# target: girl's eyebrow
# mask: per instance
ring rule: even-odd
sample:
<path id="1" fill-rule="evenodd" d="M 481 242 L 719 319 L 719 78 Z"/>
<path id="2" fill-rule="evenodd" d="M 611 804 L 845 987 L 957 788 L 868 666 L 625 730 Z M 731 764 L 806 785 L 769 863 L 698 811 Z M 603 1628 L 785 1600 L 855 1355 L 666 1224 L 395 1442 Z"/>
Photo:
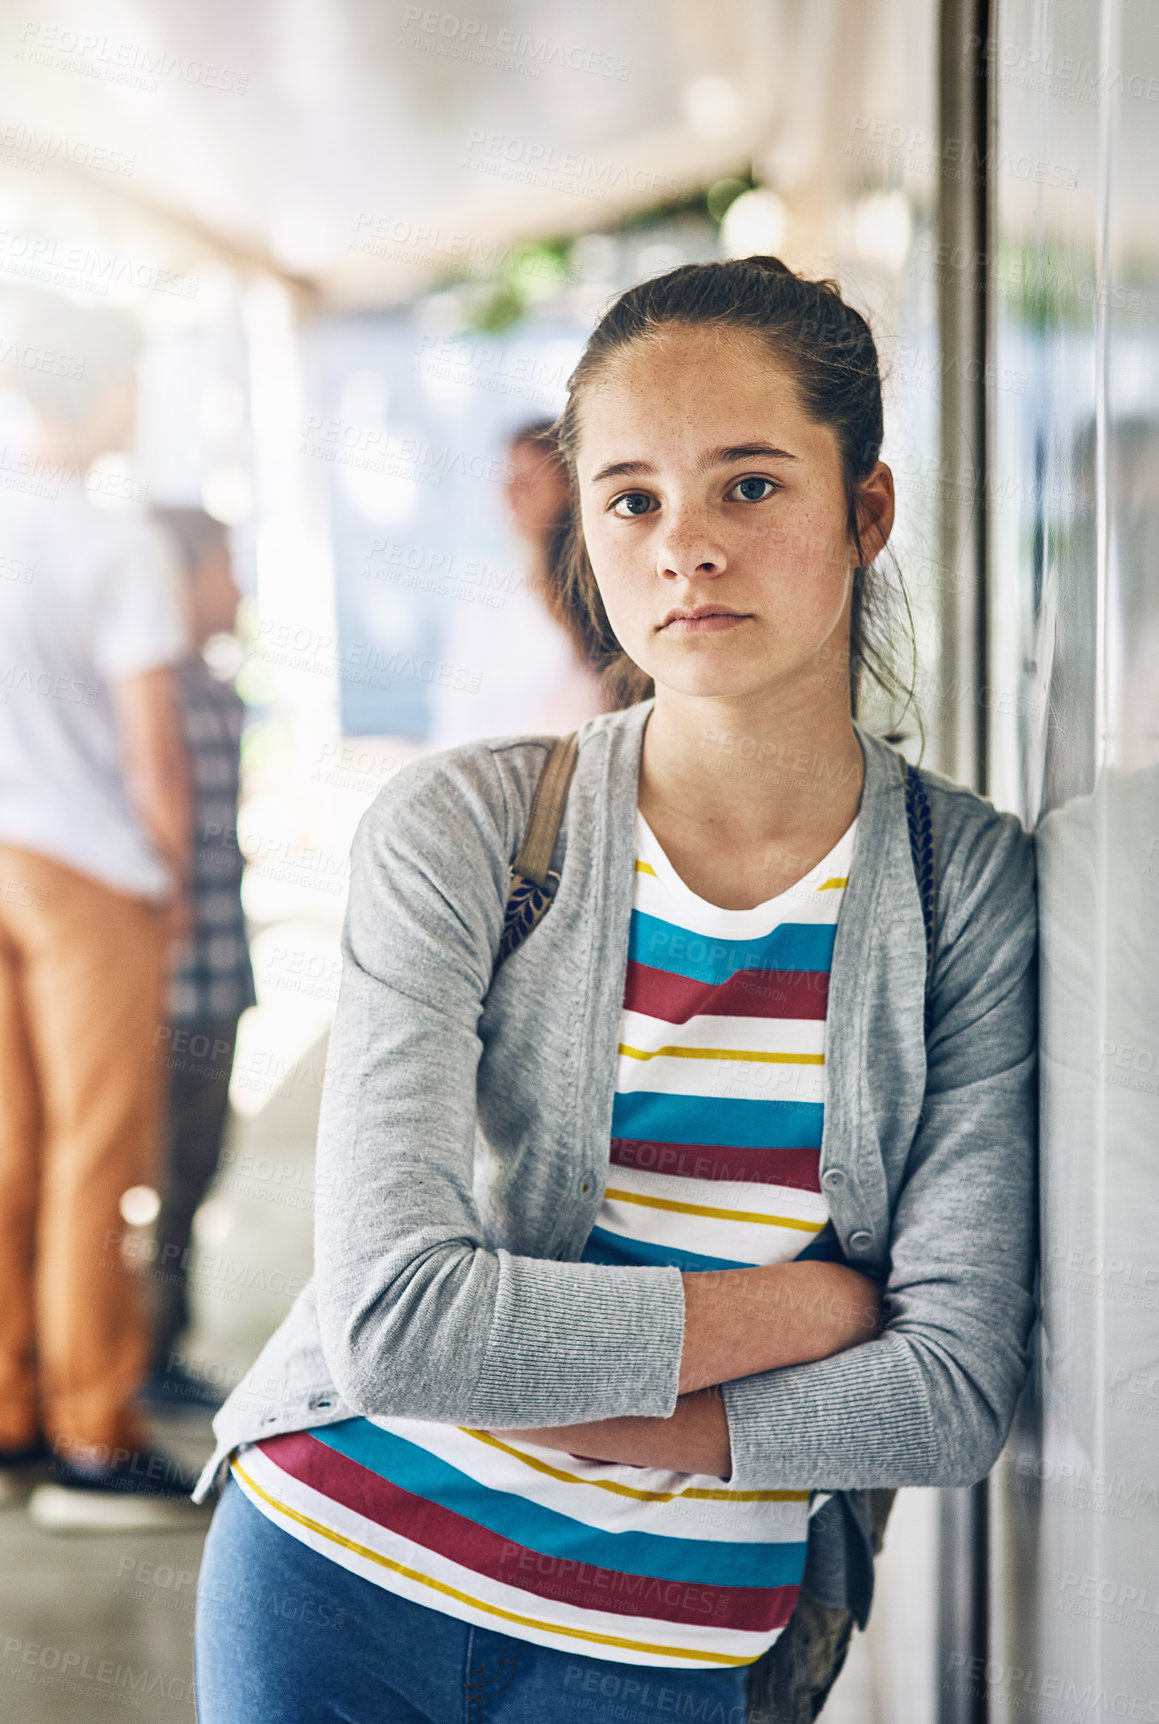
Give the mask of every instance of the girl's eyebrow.
<path id="1" fill-rule="evenodd" d="M 759 458 L 795 461 L 799 458 L 790 452 L 776 447 L 763 440 L 751 443 L 721 447 L 701 457 L 697 464 L 699 470 L 703 472 L 720 465 L 730 465 L 738 461 Z"/>
<path id="2" fill-rule="evenodd" d="M 647 462 L 638 460 L 607 464 L 592 476 L 592 483 L 612 478 L 654 475 L 655 468 Z"/>
<path id="3" fill-rule="evenodd" d="M 696 463 L 698 471 L 706 472 L 717 466 L 734 464 L 739 461 L 758 458 L 795 461 L 799 459 L 796 455 L 765 442 L 761 441 L 720 447 L 704 453 Z M 648 461 L 637 460 L 606 464 L 594 474 L 590 482 L 594 483 L 613 478 L 654 476 L 656 469 Z"/>

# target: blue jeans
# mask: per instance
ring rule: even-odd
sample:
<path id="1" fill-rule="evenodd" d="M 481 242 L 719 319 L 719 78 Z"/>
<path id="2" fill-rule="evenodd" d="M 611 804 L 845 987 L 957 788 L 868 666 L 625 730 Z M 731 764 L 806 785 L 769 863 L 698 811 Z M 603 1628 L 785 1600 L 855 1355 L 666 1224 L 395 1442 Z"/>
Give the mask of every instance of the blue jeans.
<path id="1" fill-rule="evenodd" d="M 538 1724 L 582 1724 L 615 1720 L 617 1724 L 665 1724 L 668 1718 L 744 1724 L 746 1667 L 692 1671 L 621 1664 L 551 1649 L 467 1623 L 397 1596 L 324 1557 L 282 1530 L 256 1509 L 230 1477 L 210 1527 L 199 1580 L 195 1662 L 198 1724 Z"/>

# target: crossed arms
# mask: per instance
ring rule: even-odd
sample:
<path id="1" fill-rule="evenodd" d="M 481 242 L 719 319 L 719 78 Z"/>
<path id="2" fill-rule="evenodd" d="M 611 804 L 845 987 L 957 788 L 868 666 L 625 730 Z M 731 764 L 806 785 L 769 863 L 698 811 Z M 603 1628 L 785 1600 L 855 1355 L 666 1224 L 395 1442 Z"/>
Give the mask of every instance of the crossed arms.
<path id="1" fill-rule="evenodd" d="M 685 1326 L 676 1411 L 668 1418 L 619 1417 L 590 1423 L 500 1433 L 599 1460 L 728 1478 L 732 1466 L 727 1416 L 718 1385 L 783 1366 L 811 1363 L 873 1338 L 880 1328 L 881 1300 L 877 1282 L 841 1264 L 809 1261 L 683 1275 Z"/>

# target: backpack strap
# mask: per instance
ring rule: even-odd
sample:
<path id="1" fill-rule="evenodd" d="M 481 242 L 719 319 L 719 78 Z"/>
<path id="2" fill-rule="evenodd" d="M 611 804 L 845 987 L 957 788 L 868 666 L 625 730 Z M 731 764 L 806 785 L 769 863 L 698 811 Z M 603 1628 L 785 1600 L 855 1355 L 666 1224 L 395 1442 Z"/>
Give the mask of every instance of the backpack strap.
<path id="1" fill-rule="evenodd" d="M 919 770 L 908 762 L 903 761 L 905 780 L 905 804 L 911 855 L 922 910 L 926 948 L 925 1013 L 925 1034 L 928 1039 L 932 1025 L 932 1008 L 931 985 L 934 956 L 936 875 L 934 829 L 928 795 Z"/>
<path id="2" fill-rule="evenodd" d="M 578 754 L 577 732 L 556 738 L 534 794 L 527 830 L 511 867 L 511 883 L 496 967 L 509 957 L 534 929 L 550 905 L 560 875 L 549 868 Z"/>

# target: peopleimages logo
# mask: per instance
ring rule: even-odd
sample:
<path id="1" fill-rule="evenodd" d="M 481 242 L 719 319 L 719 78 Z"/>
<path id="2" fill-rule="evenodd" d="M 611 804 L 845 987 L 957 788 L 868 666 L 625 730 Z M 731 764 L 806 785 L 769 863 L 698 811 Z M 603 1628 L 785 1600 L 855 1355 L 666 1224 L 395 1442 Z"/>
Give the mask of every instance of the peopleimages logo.
<path id="1" fill-rule="evenodd" d="M 60 23 L 25 22 L 15 57 L 24 61 L 154 92 L 164 78 L 229 93 L 244 94 L 248 84 L 248 74 L 216 63 L 193 58 L 185 59 L 178 54 L 127 39 L 76 30 Z"/>
<path id="2" fill-rule="evenodd" d="M 545 67 L 555 67 L 624 82 L 630 75 L 631 61 L 607 53 L 509 27 L 495 28 L 488 22 L 411 4 L 404 8 L 400 45 L 538 78 Z"/>
<path id="3" fill-rule="evenodd" d="M 70 703 L 91 706 L 97 704 L 98 686 L 79 678 L 71 678 L 44 670 L 33 670 L 25 666 L 11 664 L 0 670 L 0 704 L 6 703 L 12 694 L 24 692 L 62 700 Z"/>
<path id="4" fill-rule="evenodd" d="M 200 278 L 163 269 L 143 260 L 99 251 L 84 245 L 63 244 L 45 235 L 24 234 L 13 230 L 0 230 L 0 272 L 105 296 L 112 285 L 135 285 L 155 292 L 195 299 Z"/>
<path id="5" fill-rule="evenodd" d="M 12 1635 L 5 1639 L 2 1656 L 5 1677 L 32 1685 L 60 1690 L 99 1703 L 139 1709 L 142 1699 L 166 1699 L 185 1704 L 194 1704 L 194 1679 L 148 1668 L 122 1664 L 111 1658 L 102 1658 L 86 1650 L 23 1640 Z"/>
<path id="6" fill-rule="evenodd" d="M 939 136 L 925 129 L 911 127 L 880 117 L 857 114 L 851 119 L 845 153 L 873 160 L 890 160 L 915 172 L 936 174 L 981 184 L 984 177 L 1000 174 L 1044 186 L 1072 189 L 1078 185 L 1078 170 L 1065 165 L 991 146 L 982 150 L 974 141 Z"/>
<path id="7" fill-rule="evenodd" d="M 965 37 L 962 64 L 980 76 L 985 70 L 998 82 L 1092 105 L 1105 93 L 1159 101 L 1159 76 L 1149 71 L 1125 72 L 1122 68 L 1098 65 L 1073 55 L 1053 56 L 1023 42 L 1001 41 L 972 34 Z"/>
<path id="8" fill-rule="evenodd" d="M 1159 1720 L 1159 1700 L 1098 1687 L 1092 1683 L 1080 1684 L 1062 1675 L 954 1652 L 948 1657 L 943 1687 L 975 1697 L 992 1695 L 1007 1707 L 1026 1706 L 1026 1698 L 1035 1701 L 1034 1710 L 1057 1716 L 1069 1716 L 1076 1723 L 1091 1716 L 1092 1709 L 1109 1716 L 1155 1723 Z M 1061 1715 L 1051 1701 L 1076 1710 Z"/>
<path id="9" fill-rule="evenodd" d="M 0 337 L 0 365 L 76 379 L 83 377 L 86 364 L 84 359 L 51 349 Z"/>
<path id="10" fill-rule="evenodd" d="M 123 151 L 82 141 L 72 141 L 50 131 L 41 133 L 30 127 L 13 123 L 5 126 L 0 134 L 0 150 L 4 151 L 8 165 L 31 166 L 41 172 L 45 161 L 63 162 L 126 177 L 135 173 L 136 157 Z M 14 152 L 10 158 L 6 152 Z M 22 162 L 14 158 L 26 158 Z"/>
<path id="11" fill-rule="evenodd" d="M 564 150 L 542 140 L 530 140 L 504 133 L 473 128 L 468 135 L 464 165 L 480 171 L 540 184 L 555 183 L 558 189 L 575 191 L 591 197 L 602 197 L 607 190 L 631 190 L 665 198 L 687 197 L 691 191 L 691 183 L 679 181 L 667 175 L 585 155 L 582 151 Z"/>

